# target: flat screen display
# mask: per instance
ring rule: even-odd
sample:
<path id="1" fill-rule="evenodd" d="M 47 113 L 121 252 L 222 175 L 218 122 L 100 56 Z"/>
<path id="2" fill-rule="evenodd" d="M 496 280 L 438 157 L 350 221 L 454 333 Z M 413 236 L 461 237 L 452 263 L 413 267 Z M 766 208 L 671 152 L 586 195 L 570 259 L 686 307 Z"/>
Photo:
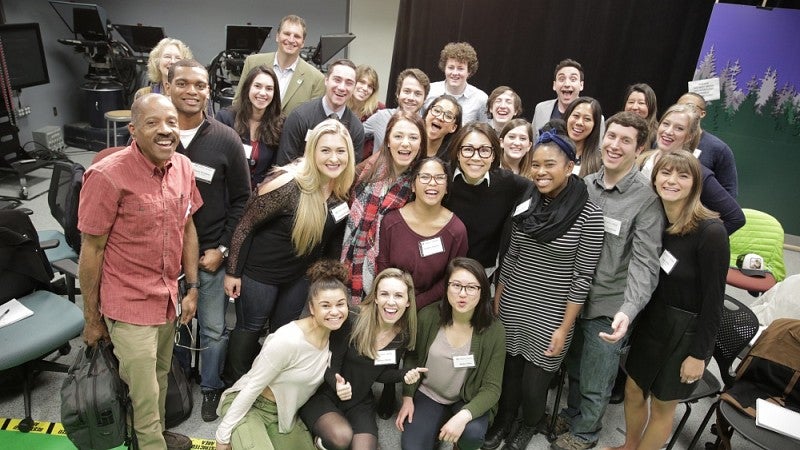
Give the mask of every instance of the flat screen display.
<path id="1" fill-rule="evenodd" d="M 10 24 L 0 25 L 0 39 L 11 83 L 11 88 L 15 90 L 49 83 L 49 76 L 38 22 L 25 24 Z"/>

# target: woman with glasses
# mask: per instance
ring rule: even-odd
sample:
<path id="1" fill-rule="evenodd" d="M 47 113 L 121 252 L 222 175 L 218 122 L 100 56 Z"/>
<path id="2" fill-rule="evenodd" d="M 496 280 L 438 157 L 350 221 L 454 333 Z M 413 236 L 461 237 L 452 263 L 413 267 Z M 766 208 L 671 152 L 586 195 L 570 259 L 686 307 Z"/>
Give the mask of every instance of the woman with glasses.
<path id="1" fill-rule="evenodd" d="M 353 146 L 348 130 L 338 120 L 328 119 L 316 126 L 309 134 L 303 158 L 297 162 L 277 169 L 266 179 L 247 203 L 241 220 L 234 230 L 224 282 L 225 294 L 235 300 L 236 324 L 229 337 L 226 367 L 222 377 L 233 383 L 249 369 L 257 353 L 261 332 L 268 321 L 271 332 L 297 318 L 303 310 L 308 290 L 308 280 L 304 275 L 311 264 L 325 256 L 333 257 L 338 255 L 347 212 L 347 193 L 354 176 L 354 159 Z"/>
<path id="2" fill-rule="evenodd" d="M 377 271 L 390 267 L 395 267 L 409 272 L 414 280 L 416 305 L 420 309 L 442 298 L 444 291 L 443 280 L 448 262 L 457 256 L 465 256 L 467 252 L 467 232 L 461 220 L 440 203 L 447 192 L 447 174 L 445 163 L 437 157 L 430 157 L 421 161 L 412 173 L 414 199 L 401 208 L 388 213 L 381 222 L 381 232 L 380 249 L 377 260 Z"/>
<path id="3" fill-rule="evenodd" d="M 574 324 L 590 289 L 603 242 L 604 228 L 602 209 L 589 200 L 586 184 L 573 171 L 576 157 L 574 145 L 569 138 L 547 130 L 540 136 L 532 153 L 532 175 L 535 187 L 530 189 L 513 218 L 510 246 L 502 263 L 495 296 L 494 308 L 507 332 L 503 393 L 499 403 L 499 414 L 490 431 L 484 448 L 495 449 L 505 437 L 507 448 L 521 450 L 526 448 L 544 414 L 549 384 L 564 359 L 572 337 Z M 522 424 L 513 435 L 507 436 L 522 405 Z"/>
<path id="4" fill-rule="evenodd" d="M 412 183 L 411 170 L 413 166 L 426 151 L 425 133 L 423 121 L 418 114 L 399 111 L 393 115 L 388 124 L 383 149 L 358 165 L 356 169 L 356 178 L 350 193 L 350 212 L 348 216 L 342 247 L 341 258 L 351 272 L 351 305 L 358 305 L 371 287 L 376 271 L 375 265 L 380 243 L 379 225 L 383 217 L 389 212 L 405 205 L 412 195 Z"/>
<path id="5" fill-rule="evenodd" d="M 468 257 L 478 260 L 486 269 L 490 277 L 497 265 L 499 249 L 505 225 L 520 202 L 522 196 L 532 184 L 530 180 L 500 168 L 500 142 L 495 132 L 488 124 L 474 122 L 463 126 L 454 137 L 448 149 L 450 165 L 452 170 L 448 196 L 443 202 L 444 206 L 454 212 L 464 224 L 468 233 Z"/>
<path id="6" fill-rule="evenodd" d="M 168 70 L 174 62 L 184 59 L 193 59 L 192 53 L 188 46 L 178 39 L 168 38 L 164 38 L 150 51 L 147 64 L 147 74 L 150 85 L 144 87 L 136 91 L 134 96 L 134 100 L 148 93 L 157 93 L 166 95 L 166 85 L 168 77 Z"/>
<path id="7" fill-rule="evenodd" d="M 325 378 L 332 378 L 333 374 L 326 372 L 336 342 L 346 341 L 347 333 L 343 328 L 348 315 L 345 281 L 347 276 L 346 270 L 338 261 L 322 260 L 312 265 L 307 274 L 311 281 L 306 301 L 309 316 L 289 322 L 267 337 L 251 369 L 222 394 L 219 408 L 222 418 L 215 435 L 217 450 L 264 448 L 311 450 L 315 448 L 310 435 L 303 423 L 296 418 L 298 409 L 308 400 Z"/>
<path id="8" fill-rule="evenodd" d="M 455 98 L 447 94 L 443 94 L 435 99 L 423 113 L 427 140 L 427 152 L 425 156 L 437 156 L 446 161 L 446 152 L 450 137 L 461 128 L 462 112 L 461 107 Z"/>
<path id="9" fill-rule="evenodd" d="M 265 179 L 268 170 L 274 165 L 284 120 L 281 111 L 281 101 L 277 77 L 271 68 L 265 65 L 261 65 L 252 69 L 243 82 L 243 90 L 246 94 L 241 95 L 239 102 L 230 107 L 222 109 L 216 114 L 216 119 L 234 129 L 241 138 L 250 167 L 251 185 L 254 190 Z"/>
<path id="10" fill-rule="evenodd" d="M 505 334 L 502 324 L 493 317 L 489 282 L 481 265 L 473 259 L 457 257 L 448 264 L 445 278 L 446 298 L 419 311 L 416 347 L 405 357 L 404 364 L 409 367 L 427 367 L 427 371 L 418 383 L 404 386 L 403 404 L 397 416 L 396 426 L 402 432 L 401 447 L 408 450 L 433 449 L 437 440 L 457 444 L 460 450 L 475 450 L 481 448 L 488 425 L 496 411 L 502 381 L 505 350 Z"/>

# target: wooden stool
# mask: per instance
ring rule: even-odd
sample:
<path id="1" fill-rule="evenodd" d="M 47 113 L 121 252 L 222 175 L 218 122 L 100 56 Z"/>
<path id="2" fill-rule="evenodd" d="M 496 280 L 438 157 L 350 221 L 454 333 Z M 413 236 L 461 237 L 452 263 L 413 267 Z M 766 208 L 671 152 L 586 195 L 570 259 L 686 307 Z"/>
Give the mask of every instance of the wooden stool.
<path id="1" fill-rule="evenodd" d="M 113 143 L 114 147 L 118 146 L 117 141 L 117 123 L 127 123 L 131 121 L 131 110 L 113 110 L 105 113 L 104 116 L 106 120 L 107 138 L 106 147 L 111 147 L 111 141 L 110 136 L 113 125 L 114 136 Z"/>

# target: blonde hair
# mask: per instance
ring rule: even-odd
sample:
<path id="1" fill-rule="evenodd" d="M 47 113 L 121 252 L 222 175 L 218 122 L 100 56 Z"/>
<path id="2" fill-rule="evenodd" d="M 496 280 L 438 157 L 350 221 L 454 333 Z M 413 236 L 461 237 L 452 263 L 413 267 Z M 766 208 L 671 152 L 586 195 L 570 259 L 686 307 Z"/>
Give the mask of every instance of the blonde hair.
<path id="1" fill-rule="evenodd" d="M 311 132 L 304 151 L 304 157 L 295 171 L 295 180 L 300 190 L 300 199 L 295 213 L 292 234 L 292 242 L 296 252 L 300 256 L 308 254 L 321 241 L 327 214 L 327 204 L 323 192 L 323 180 L 315 161 L 315 154 L 318 143 L 321 137 L 327 134 L 334 134 L 342 137 L 345 142 L 348 157 L 345 169 L 339 176 L 334 179 L 331 195 L 340 200 L 346 200 L 355 175 L 354 164 L 355 160 L 354 149 L 350 135 L 346 127 L 336 119 L 327 119 L 316 126 Z"/>
<path id="2" fill-rule="evenodd" d="M 694 105 L 688 104 L 674 104 L 664 113 L 658 124 L 657 130 L 663 121 L 670 115 L 674 113 L 681 113 L 686 114 L 688 118 L 687 135 L 682 149 L 692 152 L 697 146 L 701 137 L 700 122 L 700 114 Z"/>
<path id="3" fill-rule="evenodd" d="M 692 154 L 685 150 L 677 150 L 663 155 L 655 164 L 650 178 L 654 186 L 656 178 L 661 170 L 675 171 L 688 174 L 692 177 L 692 187 L 680 213 L 676 221 L 666 229 L 667 234 L 684 235 L 694 231 L 702 220 L 719 217 L 719 215 L 703 206 L 700 200 L 703 182 L 702 169 L 698 160 Z"/>
<path id="4" fill-rule="evenodd" d="M 417 330 L 417 316 L 413 280 L 410 274 L 400 269 L 394 268 L 387 268 L 379 273 L 372 284 L 372 288 L 360 305 L 360 313 L 353 327 L 350 342 L 356 349 L 359 354 L 373 359 L 377 358 L 377 351 L 375 347 L 379 328 L 379 310 L 376 303 L 378 288 L 381 281 L 391 278 L 398 279 L 406 285 L 409 303 L 404 314 L 397 323 L 400 328 L 399 333 L 408 340 L 407 349 L 412 351 L 415 347 Z"/>
<path id="5" fill-rule="evenodd" d="M 366 78 L 373 90 L 372 94 L 363 102 L 358 101 L 355 97 L 355 95 L 351 95 L 347 105 L 355 114 L 359 118 L 371 116 L 378 108 L 379 82 L 377 73 L 374 68 L 368 65 L 359 65 L 356 69 L 356 82 L 359 82 L 362 78 Z"/>
<path id="6" fill-rule="evenodd" d="M 173 45 L 177 47 L 183 59 L 192 59 L 193 55 L 188 46 L 178 39 L 168 38 L 164 38 L 149 52 L 147 67 L 148 79 L 153 83 L 160 83 L 164 81 L 159 66 L 159 61 L 166 47 Z"/>

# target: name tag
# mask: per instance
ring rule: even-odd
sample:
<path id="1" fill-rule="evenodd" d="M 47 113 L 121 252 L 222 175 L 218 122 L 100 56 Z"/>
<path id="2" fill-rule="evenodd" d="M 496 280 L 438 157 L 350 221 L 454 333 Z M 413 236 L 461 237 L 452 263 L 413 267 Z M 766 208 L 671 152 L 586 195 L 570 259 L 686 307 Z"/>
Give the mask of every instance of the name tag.
<path id="1" fill-rule="evenodd" d="M 396 349 L 390 350 L 384 350 L 378 351 L 377 357 L 374 361 L 374 366 L 385 365 L 391 365 L 396 363 Z"/>
<path id="2" fill-rule="evenodd" d="M 677 260 L 674 255 L 671 254 L 668 250 L 664 250 L 660 258 L 660 267 L 665 273 L 670 274 L 677 262 Z"/>
<path id="3" fill-rule="evenodd" d="M 529 209 L 531 203 L 531 199 L 529 199 L 519 204 L 516 208 L 513 215 L 514 217 L 525 212 Z"/>
<path id="4" fill-rule="evenodd" d="M 621 230 L 621 221 L 604 215 L 604 231 L 613 235 L 618 236 Z"/>
<path id="5" fill-rule="evenodd" d="M 242 144 L 243 146 L 245 157 L 248 159 L 250 159 L 252 152 L 252 145 L 246 144 Z"/>
<path id="6" fill-rule="evenodd" d="M 436 237 L 422 241 L 419 244 L 420 256 L 425 257 L 444 252 L 443 242 L 440 237 Z"/>
<path id="7" fill-rule="evenodd" d="M 581 174 L 580 173 L 580 168 L 581 170 L 580 164 L 575 164 L 572 171 L 572 174 L 577 175 Z"/>
<path id="8" fill-rule="evenodd" d="M 470 368 L 475 367 L 475 362 L 473 353 L 466 355 L 453 356 L 453 364 L 454 368 Z"/>
<path id="9" fill-rule="evenodd" d="M 212 168 L 198 163 L 192 163 L 192 164 L 196 179 L 210 184 L 212 181 L 215 171 L 216 170 Z"/>
<path id="10" fill-rule="evenodd" d="M 308 142 L 310 136 L 312 132 L 312 131 L 310 128 L 309 131 L 308 129 L 304 138 L 304 141 L 307 142 Z"/>
<path id="11" fill-rule="evenodd" d="M 698 148 L 693 151 L 693 156 L 697 158 L 701 155 L 702 151 L 702 150 Z"/>
<path id="12" fill-rule="evenodd" d="M 331 214 L 337 224 L 339 222 L 349 215 L 350 209 L 347 203 L 343 202 L 335 207 L 331 208 Z"/>

